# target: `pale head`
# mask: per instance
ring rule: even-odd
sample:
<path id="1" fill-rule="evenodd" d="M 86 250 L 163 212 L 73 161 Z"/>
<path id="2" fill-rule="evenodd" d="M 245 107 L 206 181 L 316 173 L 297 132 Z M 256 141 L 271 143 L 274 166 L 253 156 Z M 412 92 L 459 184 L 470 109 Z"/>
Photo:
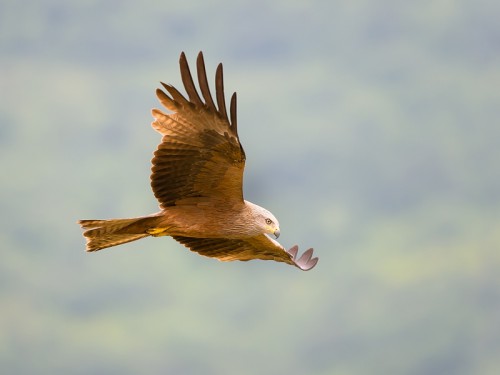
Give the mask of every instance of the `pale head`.
<path id="1" fill-rule="evenodd" d="M 264 208 L 247 201 L 244 203 L 251 209 L 254 222 L 253 224 L 257 226 L 262 233 L 267 234 L 271 234 L 278 238 L 280 234 L 280 230 L 279 223 L 275 216 L 270 212 Z"/>

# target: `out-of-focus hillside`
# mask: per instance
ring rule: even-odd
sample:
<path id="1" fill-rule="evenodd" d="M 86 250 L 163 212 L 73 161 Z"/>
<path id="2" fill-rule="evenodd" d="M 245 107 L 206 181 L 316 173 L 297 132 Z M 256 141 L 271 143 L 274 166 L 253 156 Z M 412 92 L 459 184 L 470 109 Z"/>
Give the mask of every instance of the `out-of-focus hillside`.
<path id="1" fill-rule="evenodd" d="M 134 1 L 6 1 L 0 3 L 0 250 L 0 372 L 12 374 L 165 374 L 492 374 L 500 372 L 500 246 L 500 126 L 500 46 L 499 5 L 489 1 L 367 2 L 273 1 L 210 2 Z M 161 137 L 150 128 L 150 109 L 159 105 L 153 93 L 161 80 L 181 87 L 177 56 L 184 50 L 192 63 L 198 51 L 203 50 L 210 77 L 220 61 L 224 62 L 226 95 L 238 91 L 239 133 L 248 156 L 245 178 L 245 198 L 270 209 L 280 219 L 284 246 L 314 247 L 321 262 L 308 274 L 274 262 L 222 263 L 195 255 L 169 238 L 147 239 L 94 254 L 86 254 L 77 219 L 137 216 L 158 210 L 149 186 L 150 158 Z"/>

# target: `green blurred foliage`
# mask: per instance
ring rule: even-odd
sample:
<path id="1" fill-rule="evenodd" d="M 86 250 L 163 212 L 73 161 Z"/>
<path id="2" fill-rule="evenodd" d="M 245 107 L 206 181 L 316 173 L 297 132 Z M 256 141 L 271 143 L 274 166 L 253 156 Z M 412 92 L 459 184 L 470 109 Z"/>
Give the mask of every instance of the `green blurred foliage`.
<path id="1" fill-rule="evenodd" d="M 24 1 L 4 0 L 0 5 L 0 225 L 0 372 L 8 374 L 352 374 L 495 374 L 500 372 L 500 168 L 500 126 L 500 29 L 498 19 L 500 4 L 490 1 L 255 1 Z M 150 127 L 150 108 L 158 106 L 154 92 L 160 80 L 180 86 L 177 59 L 183 49 L 191 60 L 203 49 L 210 76 L 219 61 L 224 61 L 227 93 L 238 90 L 240 135 L 248 156 L 245 186 L 246 198 L 270 209 L 281 221 L 283 245 L 314 246 L 321 262 L 308 274 L 274 262 L 222 263 L 193 254 L 169 238 L 149 239 L 88 255 L 76 219 L 138 216 L 158 210 L 149 187 L 150 158 L 160 138 Z"/>

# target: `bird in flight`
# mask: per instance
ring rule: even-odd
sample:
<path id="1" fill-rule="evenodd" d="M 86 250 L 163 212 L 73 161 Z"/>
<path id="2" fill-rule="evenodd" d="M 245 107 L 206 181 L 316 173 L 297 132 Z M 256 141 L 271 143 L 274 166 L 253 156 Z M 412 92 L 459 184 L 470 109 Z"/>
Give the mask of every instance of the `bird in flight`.
<path id="1" fill-rule="evenodd" d="M 103 220 L 79 220 L 87 241 L 86 250 L 91 252 L 137 240 L 149 236 L 170 236 L 194 252 L 223 261 L 262 259 L 287 263 L 303 270 L 311 270 L 316 264 L 319 258 L 313 258 L 313 249 L 308 249 L 299 258 L 297 245 L 287 250 L 269 235 L 279 238 L 280 230 L 278 220 L 267 210 L 244 199 L 242 184 L 246 157 L 238 135 L 236 109 L 236 92 L 231 97 L 228 117 L 224 95 L 222 63 L 218 65 L 215 78 L 215 103 L 209 88 L 203 55 L 200 51 L 197 58 L 197 76 L 201 97 L 194 83 L 185 54 L 180 55 L 180 72 L 188 99 L 171 85 L 161 83 L 166 92 L 158 89 L 156 93 L 162 105 L 171 112 L 166 113 L 154 108 L 152 127 L 162 135 L 162 140 L 154 154 L 152 161 L 151 185 L 154 194 L 159 202 L 160 212 L 145 217 Z"/>

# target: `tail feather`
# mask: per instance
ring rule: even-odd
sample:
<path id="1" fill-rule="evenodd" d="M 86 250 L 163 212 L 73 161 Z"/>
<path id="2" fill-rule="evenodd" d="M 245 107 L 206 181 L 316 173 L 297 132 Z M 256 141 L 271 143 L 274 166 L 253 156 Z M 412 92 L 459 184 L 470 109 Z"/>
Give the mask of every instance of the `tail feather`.
<path id="1" fill-rule="evenodd" d="M 86 250 L 91 252 L 137 240 L 149 236 L 146 232 L 147 228 L 145 225 L 137 225 L 148 219 L 148 217 L 141 218 L 123 219 L 99 220 L 80 220 L 78 222 L 85 231 L 83 234 L 86 238 L 87 242 L 86 246 Z"/>

